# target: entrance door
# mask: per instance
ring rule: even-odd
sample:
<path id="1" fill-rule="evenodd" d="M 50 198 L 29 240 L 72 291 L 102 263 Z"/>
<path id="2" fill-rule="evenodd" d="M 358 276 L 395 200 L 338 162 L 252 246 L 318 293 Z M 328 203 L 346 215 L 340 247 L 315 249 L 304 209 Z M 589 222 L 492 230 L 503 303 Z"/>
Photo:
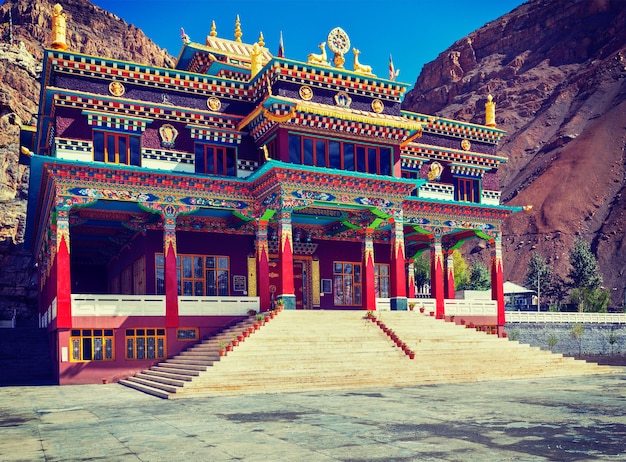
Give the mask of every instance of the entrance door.
<path id="1" fill-rule="evenodd" d="M 296 301 L 296 309 L 311 309 L 310 284 L 310 270 L 309 272 L 310 261 L 306 260 L 302 261 L 297 259 L 294 263 L 294 285 Z"/>

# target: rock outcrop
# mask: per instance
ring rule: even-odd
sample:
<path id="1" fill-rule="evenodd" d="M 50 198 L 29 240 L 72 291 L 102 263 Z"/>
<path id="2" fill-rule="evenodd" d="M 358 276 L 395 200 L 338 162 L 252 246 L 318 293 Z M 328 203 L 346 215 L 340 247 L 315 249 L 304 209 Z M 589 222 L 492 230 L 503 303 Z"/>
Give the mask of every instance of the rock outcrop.
<path id="1" fill-rule="evenodd" d="M 494 95 L 498 128 L 508 131 L 498 151 L 509 159 L 500 172 L 503 202 L 513 205 L 534 205 L 532 212 L 517 213 L 505 225 L 503 242 L 506 278 L 523 284 L 530 252 L 536 251 L 546 257 L 558 275 L 565 277 L 569 268 L 569 252 L 577 235 L 590 242 L 599 262 L 605 286 L 612 290 L 612 306 L 622 306 L 626 284 L 626 248 L 624 234 L 626 227 L 626 157 L 626 3 L 620 0 L 584 0 L 565 2 L 531 0 L 458 41 L 423 68 L 414 88 L 406 97 L 404 107 L 409 110 L 484 124 L 484 102 L 488 93 Z"/>
<path id="2" fill-rule="evenodd" d="M 9 319 L 15 309 L 22 324 L 35 324 L 37 287 L 34 261 L 28 249 L 23 248 L 24 229 L 28 188 L 28 168 L 18 164 L 19 154 L 19 135 L 20 125 L 34 123 L 40 90 L 39 79 L 44 47 L 49 40 L 51 14 L 55 1 L 47 0 L 6 0 L 0 7 L 0 129 L 0 229 L 0 319 Z M 122 59 L 160 66 L 169 66 L 174 60 L 165 50 L 160 48 L 147 38 L 142 31 L 85 0 L 63 0 L 62 5 L 67 16 L 69 49 L 85 53 Z"/>

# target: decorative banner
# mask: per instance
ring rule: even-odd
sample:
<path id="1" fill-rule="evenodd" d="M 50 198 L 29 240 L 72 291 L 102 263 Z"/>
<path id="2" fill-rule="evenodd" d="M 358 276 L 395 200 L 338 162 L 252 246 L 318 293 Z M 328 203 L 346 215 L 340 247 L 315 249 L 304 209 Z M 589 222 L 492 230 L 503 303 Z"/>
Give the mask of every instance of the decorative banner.
<path id="1" fill-rule="evenodd" d="M 101 199 L 125 201 L 150 202 L 158 200 L 158 196 L 152 194 L 129 190 L 115 190 L 107 189 L 81 188 L 69 188 L 67 192 L 74 195 L 97 199 Z"/>
<path id="2" fill-rule="evenodd" d="M 189 197 L 185 197 L 180 199 L 181 203 L 193 206 L 215 207 L 224 208 L 236 209 L 241 210 L 249 207 L 248 203 L 242 201 L 234 200 L 211 198 Z"/>

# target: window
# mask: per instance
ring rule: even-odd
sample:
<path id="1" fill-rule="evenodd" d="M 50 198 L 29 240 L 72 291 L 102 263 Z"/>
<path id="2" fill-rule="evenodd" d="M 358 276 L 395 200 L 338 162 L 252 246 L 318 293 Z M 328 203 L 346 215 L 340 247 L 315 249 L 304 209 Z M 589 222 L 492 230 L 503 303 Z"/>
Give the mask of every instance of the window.
<path id="1" fill-rule="evenodd" d="M 360 263 L 340 262 L 334 262 L 333 267 L 333 296 L 335 305 L 347 305 L 358 306 L 362 304 L 362 276 Z"/>
<path id="2" fill-rule="evenodd" d="M 198 329 L 196 328 L 181 328 L 177 329 L 177 340 L 182 341 L 193 341 L 198 340 Z"/>
<path id="3" fill-rule="evenodd" d="M 479 201 L 479 184 L 478 180 L 470 178 L 456 178 L 455 199 L 456 201 L 478 203 Z"/>
<path id="4" fill-rule="evenodd" d="M 126 360 L 158 359 L 165 358 L 165 329 L 149 328 L 139 328 L 135 329 L 125 329 Z"/>
<path id="5" fill-rule="evenodd" d="M 195 146 L 195 169 L 196 173 L 205 173 L 230 176 L 235 176 L 236 172 L 236 152 L 234 148 L 224 146 L 203 144 L 197 143 Z"/>
<path id="6" fill-rule="evenodd" d="M 289 134 L 289 159 L 291 163 L 297 164 L 346 170 L 390 176 L 392 172 L 392 149 L 387 147 L 364 145 L 299 135 Z"/>
<path id="7" fill-rule="evenodd" d="M 190 255 L 178 254 L 177 259 L 178 289 L 178 295 L 191 296 L 226 296 L 230 294 L 229 284 L 230 272 L 229 257 L 225 256 Z M 163 254 L 156 254 L 155 264 L 156 270 L 156 284 L 157 294 L 165 294 L 165 276 L 164 259 Z"/>
<path id="8" fill-rule="evenodd" d="M 72 329 L 70 338 L 71 352 L 71 362 L 98 361 L 114 361 L 113 342 L 113 329 Z"/>
<path id="9" fill-rule="evenodd" d="M 141 164 L 140 137 L 122 133 L 110 132 L 94 131 L 93 137 L 94 161 L 118 164 L 131 165 L 139 166 Z"/>
<path id="10" fill-rule="evenodd" d="M 389 264 L 375 264 L 375 290 L 377 298 L 389 298 Z"/>

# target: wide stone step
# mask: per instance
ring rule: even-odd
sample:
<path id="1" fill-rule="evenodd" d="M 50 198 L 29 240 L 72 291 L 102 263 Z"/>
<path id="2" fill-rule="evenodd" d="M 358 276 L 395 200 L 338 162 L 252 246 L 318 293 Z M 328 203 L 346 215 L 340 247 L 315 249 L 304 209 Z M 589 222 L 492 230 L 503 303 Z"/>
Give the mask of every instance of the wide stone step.
<path id="1" fill-rule="evenodd" d="M 175 387 L 183 387 L 185 384 L 191 382 L 187 380 L 179 380 L 151 374 L 147 372 L 141 372 L 136 375 L 132 378 L 144 380 L 145 382 L 156 383 L 167 385 Z"/>
<path id="2" fill-rule="evenodd" d="M 180 387 L 170 385 L 152 380 L 148 380 L 137 376 L 134 376 L 127 379 L 128 381 L 142 385 L 147 386 L 161 390 L 168 393 L 175 393 Z"/>
<path id="3" fill-rule="evenodd" d="M 198 370 L 185 369 L 178 367 L 170 367 L 165 363 L 161 363 L 158 365 L 150 367 L 150 370 L 159 372 L 183 375 L 195 377 L 199 376 L 202 371 Z"/>
<path id="4" fill-rule="evenodd" d="M 167 399 L 170 397 L 171 393 L 161 389 L 135 381 L 133 381 L 132 377 L 127 379 L 121 380 L 117 383 L 130 387 L 148 394 L 161 398 Z"/>
<path id="5" fill-rule="evenodd" d="M 189 366 L 212 366 L 216 360 L 184 357 L 183 358 L 177 357 L 166 360 L 167 364 L 175 364 Z"/>
<path id="6" fill-rule="evenodd" d="M 160 378 L 173 380 L 186 382 L 190 382 L 195 376 L 191 375 L 176 374 L 167 372 L 157 371 L 159 370 L 148 369 L 140 373 L 153 377 L 160 377 Z"/>

